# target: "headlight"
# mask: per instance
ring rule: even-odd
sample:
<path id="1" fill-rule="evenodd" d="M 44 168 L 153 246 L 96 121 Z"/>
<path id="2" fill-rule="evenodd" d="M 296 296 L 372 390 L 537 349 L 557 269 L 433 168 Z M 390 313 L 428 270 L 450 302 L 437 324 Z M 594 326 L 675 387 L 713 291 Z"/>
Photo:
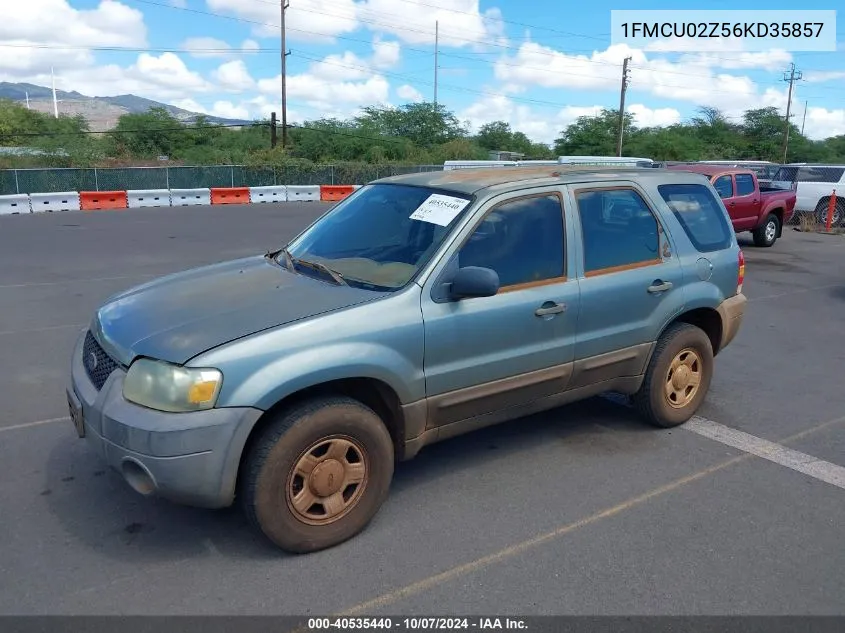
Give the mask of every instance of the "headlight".
<path id="1" fill-rule="evenodd" d="M 211 369 L 186 368 L 168 363 L 146 359 L 137 359 L 130 367 L 124 381 L 123 394 L 126 400 L 152 409 L 169 412 L 190 412 L 210 409 L 214 407 L 222 385 L 223 376 L 219 370 Z"/>

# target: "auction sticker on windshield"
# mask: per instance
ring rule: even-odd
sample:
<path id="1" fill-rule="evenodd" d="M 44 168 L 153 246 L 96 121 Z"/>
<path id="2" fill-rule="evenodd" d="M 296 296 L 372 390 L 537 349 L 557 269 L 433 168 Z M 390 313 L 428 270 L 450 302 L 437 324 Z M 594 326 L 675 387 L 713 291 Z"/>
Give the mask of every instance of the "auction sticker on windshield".
<path id="1" fill-rule="evenodd" d="M 470 201 L 463 198 L 459 198 L 440 194 L 432 194 L 410 215 L 410 219 L 432 223 L 441 226 L 448 226 L 461 211 L 468 205 Z"/>

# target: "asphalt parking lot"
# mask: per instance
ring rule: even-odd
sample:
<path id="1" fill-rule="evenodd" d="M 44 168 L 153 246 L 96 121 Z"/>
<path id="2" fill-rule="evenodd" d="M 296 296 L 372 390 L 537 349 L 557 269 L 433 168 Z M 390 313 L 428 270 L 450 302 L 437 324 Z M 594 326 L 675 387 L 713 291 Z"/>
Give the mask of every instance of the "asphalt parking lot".
<path id="1" fill-rule="evenodd" d="M 748 316 L 735 343 L 717 359 L 716 375 L 698 425 L 664 432 L 643 425 L 625 406 L 600 398 L 478 432 L 431 447 L 398 468 L 389 501 L 365 533 L 337 548 L 300 558 L 280 553 L 251 531 L 237 509 L 212 512 L 141 498 L 99 462 L 66 420 L 65 388 L 72 345 L 97 305 L 113 293 L 160 275 L 207 263 L 258 253 L 283 243 L 327 207 L 317 202 L 271 206 L 148 209 L 95 213 L 72 212 L 0 218 L 0 614 L 410 614 L 532 615 L 537 614 L 746 614 L 845 615 L 845 238 L 787 232 L 773 249 L 755 249 L 746 237 Z"/>

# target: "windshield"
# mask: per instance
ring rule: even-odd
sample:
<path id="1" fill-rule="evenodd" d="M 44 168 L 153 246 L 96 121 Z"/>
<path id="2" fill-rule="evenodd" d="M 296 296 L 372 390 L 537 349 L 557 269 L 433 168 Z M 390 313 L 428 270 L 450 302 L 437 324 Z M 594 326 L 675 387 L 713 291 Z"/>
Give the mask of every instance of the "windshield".
<path id="1" fill-rule="evenodd" d="M 427 262 L 469 207 L 472 197 L 418 186 L 383 184 L 367 185 L 341 202 L 287 247 L 298 272 L 322 274 L 332 270 L 348 285 L 380 290 L 394 290 L 405 286 Z"/>

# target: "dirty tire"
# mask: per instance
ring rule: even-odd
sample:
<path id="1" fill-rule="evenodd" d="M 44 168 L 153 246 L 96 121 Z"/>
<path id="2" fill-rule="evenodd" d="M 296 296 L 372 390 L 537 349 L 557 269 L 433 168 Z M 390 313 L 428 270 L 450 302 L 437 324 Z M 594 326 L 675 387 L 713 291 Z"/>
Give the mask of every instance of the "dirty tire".
<path id="1" fill-rule="evenodd" d="M 779 218 L 774 214 L 769 214 L 764 221 L 762 225 L 753 231 L 752 234 L 755 246 L 760 247 L 772 247 L 777 240 L 777 236 L 781 228 Z"/>
<path id="2" fill-rule="evenodd" d="M 675 323 L 669 327 L 659 339 L 647 369 L 642 386 L 632 399 L 635 406 L 641 416 L 652 425 L 663 428 L 672 428 L 683 424 L 693 416 L 706 396 L 712 378 L 714 366 L 714 356 L 711 342 L 707 335 L 698 327 L 685 323 Z M 678 358 L 689 363 L 690 358 L 697 358 L 697 369 L 700 377 L 697 388 L 687 402 L 678 402 L 673 406 L 667 393 L 667 384 L 673 385 L 669 371 Z M 672 386 L 671 391 L 677 391 L 678 387 Z M 689 375 L 693 371 L 683 370 Z"/>
<path id="3" fill-rule="evenodd" d="M 383 422 L 375 412 L 356 400 L 344 397 L 327 397 L 310 400 L 281 412 L 262 432 L 252 446 L 243 466 L 239 495 L 248 520 L 268 539 L 283 550 L 297 554 L 309 553 L 337 545 L 360 533 L 376 514 L 387 497 L 394 470 L 394 451 L 392 439 Z M 323 512 L 323 519 L 301 507 L 305 492 L 317 501 L 325 500 L 325 505 L 309 505 Z M 360 483 L 346 485 L 347 479 L 360 479 Z M 304 477 L 300 472 L 311 472 L 310 476 Z M 345 502 L 350 504 L 338 512 Z M 350 464 L 359 464 L 357 471 Z"/>

